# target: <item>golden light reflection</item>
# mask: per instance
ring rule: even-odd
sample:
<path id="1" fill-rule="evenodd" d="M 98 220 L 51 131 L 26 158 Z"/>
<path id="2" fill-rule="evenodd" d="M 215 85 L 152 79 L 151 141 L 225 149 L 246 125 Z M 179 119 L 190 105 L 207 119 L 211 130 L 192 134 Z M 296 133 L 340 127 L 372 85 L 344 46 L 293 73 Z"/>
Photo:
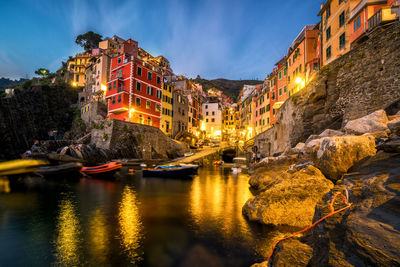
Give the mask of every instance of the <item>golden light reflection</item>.
<path id="1" fill-rule="evenodd" d="M 57 235 L 55 243 L 56 249 L 56 253 L 57 265 L 66 266 L 76 266 L 80 264 L 79 255 L 79 250 L 80 234 L 81 234 L 78 217 L 77 217 L 74 205 L 70 199 L 64 199 L 61 203 L 59 207 L 60 211 L 57 220 Z"/>
<path id="2" fill-rule="evenodd" d="M 104 214 L 98 209 L 93 212 L 91 217 L 90 226 L 90 234 L 91 244 L 89 248 L 93 258 L 96 258 L 97 262 L 104 264 L 107 259 L 109 238 L 108 235 L 108 228 Z"/>
<path id="3" fill-rule="evenodd" d="M 131 188 L 127 186 L 123 192 L 122 198 L 119 209 L 119 220 L 121 235 L 121 244 L 128 256 L 131 263 L 133 264 L 141 259 L 141 253 L 138 251 L 140 247 L 140 241 L 142 237 L 142 225 L 139 216 L 138 203 L 135 196 L 134 192 Z"/>
<path id="4" fill-rule="evenodd" d="M 9 181 L 7 177 L 0 177 L 0 193 L 8 193 L 12 190 L 10 190 L 10 186 Z"/>
<path id="5" fill-rule="evenodd" d="M 196 225 L 202 230 L 206 229 L 211 221 L 224 237 L 229 238 L 233 235 L 245 238 L 249 236 L 247 233 L 249 231 L 247 223 L 242 215 L 242 207 L 247 200 L 251 195 L 248 186 L 247 179 L 243 177 L 234 178 L 232 177 L 227 178 L 220 175 L 204 175 L 204 179 L 197 178 L 193 180 L 192 186 L 190 194 L 191 204 L 190 211 Z"/>

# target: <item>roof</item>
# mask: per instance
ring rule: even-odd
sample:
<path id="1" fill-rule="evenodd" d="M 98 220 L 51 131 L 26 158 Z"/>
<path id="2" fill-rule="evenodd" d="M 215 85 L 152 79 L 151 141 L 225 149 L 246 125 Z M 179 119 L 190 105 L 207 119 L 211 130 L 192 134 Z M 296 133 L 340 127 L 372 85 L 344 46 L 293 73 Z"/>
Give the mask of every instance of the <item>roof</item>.
<path id="1" fill-rule="evenodd" d="M 328 0 L 323 4 L 322 4 L 321 8 L 318 14 L 318 16 L 321 16 L 331 2 L 333 0 Z"/>

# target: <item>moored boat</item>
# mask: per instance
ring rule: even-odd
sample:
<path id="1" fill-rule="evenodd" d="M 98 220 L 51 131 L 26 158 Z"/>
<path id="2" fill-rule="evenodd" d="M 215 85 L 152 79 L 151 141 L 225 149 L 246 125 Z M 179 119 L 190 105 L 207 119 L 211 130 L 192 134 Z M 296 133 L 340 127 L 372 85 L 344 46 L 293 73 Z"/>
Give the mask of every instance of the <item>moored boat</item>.
<path id="1" fill-rule="evenodd" d="M 71 163 L 60 164 L 62 165 L 48 166 L 41 167 L 34 173 L 36 173 L 47 178 L 54 178 L 52 179 L 61 178 L 78 178 L 83 165 L 81 163 L 77 162 L 69 162 Z"/>
<path id="2" fill-rule="evenodd" d="M 36 171 L 40 167 L 49 164 L 47 161 L 39 160 L 24 159 L 20 159 L 18 160 L 14 160 L 0 163 L 0 176 L 18 175 L 23 174 L 32 173 Z"/>
<path id="3" fill-rule="evenodd" d="M 122 168 L 122 164 L 118 161 L 114 161 L 103 165 L 91 167 L 82 167 L 81 172 L 85 174 L 94 178 L 112 178 L 116 171 L 120 170 Z"/>
<path id="4" fill-rule="evenodd" d="M 199 165 L 195 165 L 185 164 L 186 165 L 166 166 L 164 165 L 158 166 L 152 169 L 148 168 L 149 169 L 143 169 L 143 177 L 160 177 L 177 179 L 188 178 L 196 174 L 199 167 Z"/>

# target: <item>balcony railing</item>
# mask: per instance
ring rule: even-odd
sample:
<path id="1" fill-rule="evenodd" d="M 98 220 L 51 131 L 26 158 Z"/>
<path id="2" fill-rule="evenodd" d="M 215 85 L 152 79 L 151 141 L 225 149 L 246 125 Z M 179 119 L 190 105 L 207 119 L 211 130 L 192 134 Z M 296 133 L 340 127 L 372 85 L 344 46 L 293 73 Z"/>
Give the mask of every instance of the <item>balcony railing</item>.
<path id="1" fill-rule="evenodd" d="M 368 29 L 370 30 L 381 24 L 385 22 L 392 21 L 399 17 L 399 8 L 398 6 L 396 7 L 384 7 L 382 8 L 377 12 L 369 19 L 368 20 Z"/>

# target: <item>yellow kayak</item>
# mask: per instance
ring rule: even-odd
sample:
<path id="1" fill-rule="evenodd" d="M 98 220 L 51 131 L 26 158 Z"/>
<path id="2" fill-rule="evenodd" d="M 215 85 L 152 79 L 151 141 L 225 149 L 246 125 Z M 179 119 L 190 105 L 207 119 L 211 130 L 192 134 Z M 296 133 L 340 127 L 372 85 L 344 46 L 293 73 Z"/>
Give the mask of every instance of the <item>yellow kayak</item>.
<path id="1" fill-rule="evenodd" d="M 0 162 L 0 176 L 5 175 L 13 175 L 17 174 L 30 173 L 35 171 L 41 166 L 50 164 L 49 163 L 49 162 L 41 160 L 17 159 L 19 160 L 15 160 L 4 162 Z"/>

